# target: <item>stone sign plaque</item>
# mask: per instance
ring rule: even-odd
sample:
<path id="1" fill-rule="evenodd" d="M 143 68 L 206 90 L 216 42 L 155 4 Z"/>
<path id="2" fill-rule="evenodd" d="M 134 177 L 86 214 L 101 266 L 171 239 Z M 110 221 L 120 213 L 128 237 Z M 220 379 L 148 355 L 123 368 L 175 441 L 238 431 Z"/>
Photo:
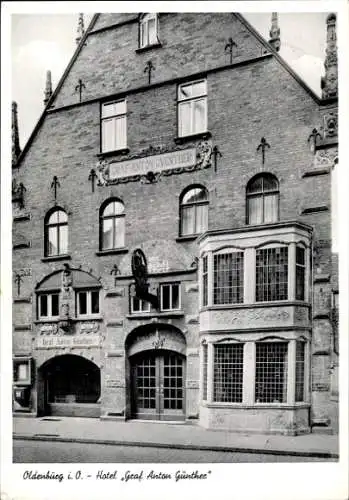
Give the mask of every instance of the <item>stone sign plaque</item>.
<path id="1" fill-rule="evenodd" d="M 135 175 L 144 175 L 151 171 L 155 173 L 170 169 L 183 168 L 195 165 L 196 161 L 196 149 L 194 148 L 187 149 L 166 153 L 130 160 L 119 162 L 110 163 L 109 168 L 109 179 L 112 180 L 118 178 L 122 178 Z"/>
<path id="2" fill-rule="evenodd" d="M 36 339 L 36 343 L 35 345 L 36 349 L 44 349 L 67 348 L 75 348 L 96 347 L 100 347 L 101 339 L 100 335 L 84 335 L 80 334 L 79 336 L 69 336 L 63 335 L 48 337 L 43 336 Z"/>

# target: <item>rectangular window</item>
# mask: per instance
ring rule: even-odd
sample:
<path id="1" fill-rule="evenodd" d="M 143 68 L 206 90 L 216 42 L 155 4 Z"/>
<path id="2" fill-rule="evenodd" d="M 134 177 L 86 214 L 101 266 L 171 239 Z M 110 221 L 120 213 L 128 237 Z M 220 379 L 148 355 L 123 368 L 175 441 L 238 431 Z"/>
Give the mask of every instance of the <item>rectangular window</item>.
<path id="1" fill-rule="evenodd" d="M 207 382 L 208 374 L 208 348 L 207 344 L 203 344 L 203 381 L 202 398 L 205 402 L 207 399 L 207 386 L 208 380 Z"/>
<path id="2" fill-rule="evenodd" d="M 305 300 L 305 252 L 304 248 L 296 247 L 296 300 Z"/>
<path id="3" fill-rule="evenodd" d="M 78 316 L 90 315 L 94 315 L 99 314 L 100 310 L 99 309 L 99 293 L 98 289 L 93 291 L 81 291 L 77 293 L 77 312 Z"/>
<path id="4" fill-rule="evenodd" d="M 52 294 L 41 294 L 38 301 L 39 305 L 38 312 L 39 318 L 50 318 L 59 316 L 59 293 L 54 293 Z"/>
<path id="5" fill-rule="evenodd" d="M 137 313 L 146 312 L 150 312 L 150 303 L 146 301 L 144 301 L 134 296 L 132 296 L 131 299 L 131 313 Z"/>
<path id="6" fill-rule="evenodd" d="M 180 283 L 172 283 L 170 284 L 160 284 L 160 298 L 161 310 L 165 311 L 166 310 L 180 310 Z"/>
<path id="7" fill-rule="evenodd" d="M 224 402 L 241 403 L 243 396 L 243 344 L 228 344 L 224 345 L 214 345 L 214 402 Z"/>
<path id="8" fill-rule="evenodd" d="M 287 300 L 288 296 L 288 247 L 279 247 L 257 250 L 256 253 L 256 301 L 272 301 Z"/>
<path id="9" fill-rule="evenodd" d="M 182 137 L 207 131 L 207 87 L 206 80 L 201 80 L 201 81 L 179 85 L 178 90 L 178 133 L 179 137 Z"/>
<path id="10" fill-rule="evenodd" d="M 213 304 L 234 304 L 243 302 L 244 286 L 244 256 L 243 252 L 233 252 L 230 253 L 214 255 L 214 271 L 213 294 Z"/>
<path id="11" fill-rule="evenodd" d="M 288 346 L 287 342 L 270 342 L 260 343 L 256 342 L 256 349 L 255 398 L 256 403 L 283 403 L 287 401 L 287 362 Z"/>
<path id="12" fill-rule="evenodd" d="M 296 341 L 296 371 L 295 375 L 296 379 L 295 384 L 295 402 L 303 402 L 304 400 L 305 373 L 305 343 L 301 341 Z"/>
<path id="13" fill-rule="evenodd" d="M 140 48 L 141 48 L 158 43 L 157 28 L 158 21 L 156 13 L 150 13 L 145 15 L 141 21 L 140 26 Z"/>
<path id="14" fill-rule="evenodd" d="M 208 303 L 208 259 L 207 255 L 203 257 L 202 262 L 202 270 L 203 268 L 202 275 L 202 281 L 203 279 L 202 288 L 202 305 L 207 307 Z"/>
<path id="15" fill-rule="evenodd" d="M 102 138 L 101 151 L 104 152 L 117 150 L 126 148 L 127 144 L 126 119 L 126 100 L 104 103 L 103 102 L 101 109 L 101 130 Z"/>

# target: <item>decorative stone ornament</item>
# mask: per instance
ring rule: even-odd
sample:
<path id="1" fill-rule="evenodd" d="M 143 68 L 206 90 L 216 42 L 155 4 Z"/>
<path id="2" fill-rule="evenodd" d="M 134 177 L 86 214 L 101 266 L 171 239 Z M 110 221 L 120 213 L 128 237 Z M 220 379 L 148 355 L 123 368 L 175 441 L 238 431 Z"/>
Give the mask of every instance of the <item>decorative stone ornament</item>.
<path id="1" fill-rule="evenodd" d="M 330 137 L 328 138 L 336 137 L 338 134 L 338 118 L 337 114 L 333 113 L 330 113 L 324 116 L 324 137 Z"/>
<path id="2" fill-rule="evenodd" d="M 24 193 L 26 192 L 26 188 L 21 181 L 18 185 L 16 179 L 12 179 L 12 202 L 18 202 L 20 210 L 24 208 Z"/>

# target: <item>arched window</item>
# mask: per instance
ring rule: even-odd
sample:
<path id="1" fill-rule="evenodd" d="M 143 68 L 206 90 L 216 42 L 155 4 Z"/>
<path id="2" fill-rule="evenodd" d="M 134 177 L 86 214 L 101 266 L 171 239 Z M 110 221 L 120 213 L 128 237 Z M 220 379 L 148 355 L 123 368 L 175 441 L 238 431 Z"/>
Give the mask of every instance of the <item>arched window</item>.
<path id="1" fill-rule="evenodd" d="M 208 192 L 203 186 L 193 186 L 186 189 L 181 197 L 180 206 L 180 235 L 182 236 L 199 234 L 207 230 L 208 226 Z"/>
<path id="2" fill-rule="evenodd" d="M 45 256 L 56 256 L 63 255 L 67 254 L 68 250 L 68 218 L 66 212 L 60 208 L 58 208 L 49 213 L 46 218 L 45 225 Z"/>
<path id="3" fill-rule="evenodd" d="M 124 247 L 125 243 L 125 220 L 124 205 L 120 200 L 114 199 L 101 206 L 100 225 L 100 244 L 101 250 L 110 250 Z"/>
<path id="4" fill-rule="evenodd" d="M 156 13 L 148 13 L 141 16 L 140 20 L 139 33 L 139 47 L 141 48 L 156 44 L 158 43 L 158 18 Z"/>
<path id="5" fill-rule="evenodd" d="M 252 178 L 247 185 L 246 193 L 247 215 L 247 224 L 259 224 L 276 222 L 279 218 L 279 186 L 277 178 L 271 174 L 263 173 Z"/>

